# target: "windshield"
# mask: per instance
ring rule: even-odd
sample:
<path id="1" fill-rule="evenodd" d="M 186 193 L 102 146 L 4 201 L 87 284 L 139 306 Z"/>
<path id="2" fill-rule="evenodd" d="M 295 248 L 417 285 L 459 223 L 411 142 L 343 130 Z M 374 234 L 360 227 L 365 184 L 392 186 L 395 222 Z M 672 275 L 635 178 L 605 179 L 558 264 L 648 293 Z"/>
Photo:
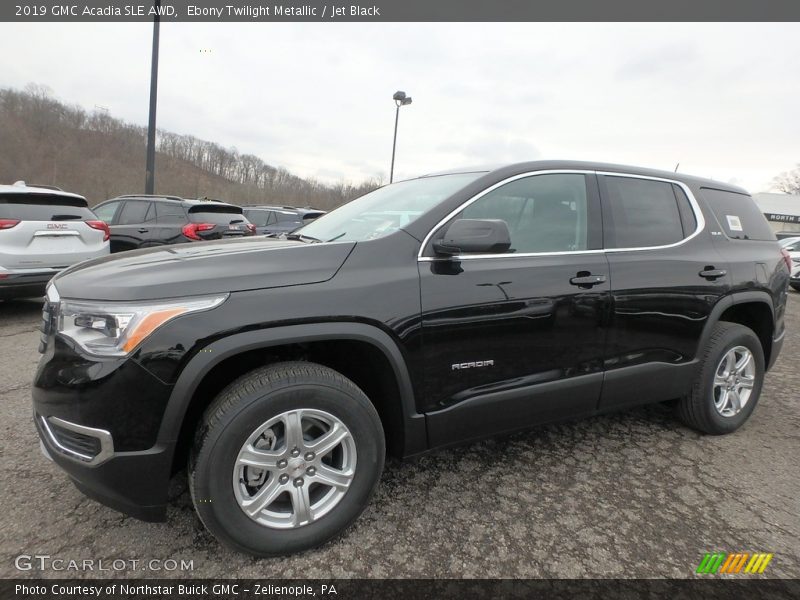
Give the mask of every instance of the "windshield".
<path id="1" fill-rule="evenodd" d="M 408 225 L 443 200 L 472 181 L 480 177 L 484 173 L 465 173 L 428 177 L 400 182 L 385 186 L 358 198 L 322 216 L 294 233 L 321 241 L 363 241 L 380 238 Z"/>

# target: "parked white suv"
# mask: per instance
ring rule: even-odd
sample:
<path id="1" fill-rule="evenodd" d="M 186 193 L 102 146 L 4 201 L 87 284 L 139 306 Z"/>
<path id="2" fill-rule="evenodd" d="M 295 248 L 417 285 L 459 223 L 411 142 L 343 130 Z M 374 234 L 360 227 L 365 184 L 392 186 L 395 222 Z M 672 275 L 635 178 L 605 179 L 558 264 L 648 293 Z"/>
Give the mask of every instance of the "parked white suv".
<path id="1" fill-rule="evenodd" d="M 0 185 L 0 299 L 43 295 L 47 283 L 56 273 L 78 262 L 109 254 L 109 227 L 89 209 L 85 197 L 55 189 L 27 186 L 22 181 L 11 185 Z"/>

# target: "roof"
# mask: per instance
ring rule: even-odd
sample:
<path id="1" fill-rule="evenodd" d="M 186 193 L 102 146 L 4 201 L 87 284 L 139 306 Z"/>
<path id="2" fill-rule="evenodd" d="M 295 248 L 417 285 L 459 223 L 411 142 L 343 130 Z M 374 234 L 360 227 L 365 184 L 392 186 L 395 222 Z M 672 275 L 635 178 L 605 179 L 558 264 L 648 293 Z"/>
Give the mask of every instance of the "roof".
<path id="1" fill-rule="evenodd" d="M 243 209 L 266 209 L 276 211 L 284 211 L 288 213 L 291 211 L 303 213 L 312 212 L 326 212 L 325 210 L 308 207 L 295 207 L 287 206 L 265 205 L 243 205 Z"/>
<path id="2" fill-rule="evenodd" d="M 0 194 L 44 194 L 52 196 L 60 196 L 78 199 L 85 200 L 83 196 L 61 190 L 57 190 L 46 188 L 15 184 L 13 185 L 4 185 L 0 184 Z"/>
<path id="3" fill-rule="evenodd" d="M 800 216 L 800 195 L 795 194 L 773 193 L 765 193 L 763 192 L 752 195 L 754 200 L 762 212 L 779 214 Z"/>
<path id="4" fill-rule="evenodd" d="M 562 160 L 541 160 L 517 163 L 496 167 L 472 167 L 456 168 L 445 171 L 424 175 L 429 176 L 461 173 L 502 171 L 509 176 L 530 171 L 551 170 L 578 170 L 616 172 L 660 178 L 686 183 L 688 183 L 746 194 L 749 192 L 740 187 L 712 179 L 694 176 L 683 173 L 608 163 L 597 162 Z"/>

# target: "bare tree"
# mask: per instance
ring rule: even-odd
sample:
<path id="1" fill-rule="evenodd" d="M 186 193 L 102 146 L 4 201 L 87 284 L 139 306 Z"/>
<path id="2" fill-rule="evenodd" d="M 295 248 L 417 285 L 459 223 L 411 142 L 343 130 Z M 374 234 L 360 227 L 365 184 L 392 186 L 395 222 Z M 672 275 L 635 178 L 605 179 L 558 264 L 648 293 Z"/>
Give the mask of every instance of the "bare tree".
<path id="1" fill-rule="evenodd" d="M 106 111 L 86 111 L 78 106 L 68 106 L 58 101 L 48 87 L 31 83 L 24 92 L 0 87 L 0 129 L 3 133 L 3 142 L 0 146 L 0 181 L 24 180 L 55 185 L 83 194 L 94 204 L 114 195 L 141 191 L 146 129 L 113 117 Z M 238 149 L 160 129 L 157 133 L 157 192 L 193 197 L 209 196 L 237 203 L 291 204 L 330 209 L 381 186 L 381 179 L 373 178 L 358 184 L 340 182 L 332 185 L 296 176 L 283 168 L 270 165 L 257 156 L 239 153 Z"/>
<path id="2" fill-rule="evenodd" d="M 775 177 L 772 184 L 775 189 L 788 194 L 800 194 L 800 162 L 796 168 L 790 171 L 784 172 Z"/>

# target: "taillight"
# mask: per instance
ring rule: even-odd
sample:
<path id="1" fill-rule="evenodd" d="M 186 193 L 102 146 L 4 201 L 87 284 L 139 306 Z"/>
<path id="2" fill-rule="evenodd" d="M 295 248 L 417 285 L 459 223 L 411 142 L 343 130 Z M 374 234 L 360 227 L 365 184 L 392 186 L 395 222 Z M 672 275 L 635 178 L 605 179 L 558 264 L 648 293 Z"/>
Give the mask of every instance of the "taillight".
<path id="1" fill-rule="evenodd" d="M 788 269 L 791 273 L 792 269 L 792 259 L 790 254 L 787 250 L 782 248 L 781 253 Z"/>
<path id="2" fill-rule="evenodd" d="M 215 226 L 214 224 L 204 223 L 196 224 L 198 223 L 191 223 L 184 225 L 182 229 L 183 235 L 190 239 L 195 240 L 202 241 L 202 237 L 199 237 L 198 232 L 212 230 Z"/>
<path id="3" fill-rule="evenodd" d="M 246 225 L 248 230 L 253 234 L 257 233 L 256 232 L 256 225 L 251 223 L 249 223 Z"/>
<path id="4" fill-rule="evenodd" d="M 90 220 L 85 223 L 90 227 L 97 230 L 103 231 L 104 235 L 103 240 L 104 242 L 110 240 L 110 230 L 108 225 L 106 222 L 98 220 Z"/>
<path id="5" fill-rule="evenodd" d="M 21 221 L 12 219 L 0 219 L 0 230 L 13 228 Z"/>

